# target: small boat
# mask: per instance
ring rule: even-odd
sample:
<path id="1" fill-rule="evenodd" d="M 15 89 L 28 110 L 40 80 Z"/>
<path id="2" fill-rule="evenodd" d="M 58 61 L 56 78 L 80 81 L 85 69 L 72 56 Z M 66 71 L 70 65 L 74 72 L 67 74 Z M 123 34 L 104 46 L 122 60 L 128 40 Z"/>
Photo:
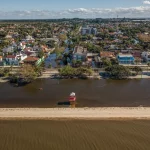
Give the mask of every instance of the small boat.
<path id="1" fill-rule="evenodd" d="M 69 100 L 71 102 L 75 102 L 76 100 L 76 95 L 73 91 L 70 95 Z"/>

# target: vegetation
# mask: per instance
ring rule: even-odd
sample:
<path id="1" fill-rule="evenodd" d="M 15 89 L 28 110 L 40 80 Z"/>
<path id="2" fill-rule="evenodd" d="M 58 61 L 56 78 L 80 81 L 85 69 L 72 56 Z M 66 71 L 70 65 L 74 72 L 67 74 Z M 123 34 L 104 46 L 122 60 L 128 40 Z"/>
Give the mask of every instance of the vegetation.
<path id="1" fill-rule="evenodd" d="M 62 68 L 59 70 L 61 76 L 74 77 L 78 77 L 92 75 L 93 72 L 91 68 L 80 67 L 78 68 L 74 68 L 70 66 L 66 66 Z"/>
<path id="2" fill-rule="evenodd" d="M 35 67 L 31 65 L 23 65 L 18 71 L 16 74 L 12 74 L 12 76 L 10 78 L 10 82 L 13 83 L 17 83 L 19 85 L 26 84 L 31 82 L 37 78 L 37 77 L 41 75 L 42 69 L 42 67 Z"/>
<path id="3" fill-rule="evenodd" d="M 1 68 L 0 71 L 0 77 L 5 77 L 9 75 L 10 71 L 10 69 L 8 68 Z"/>
<path id="4" fill-rule="evenodd" d="M 142 71 L 141 67 L 135 66 L 133 69 L 134 72 L 135 70 L 136 74 L 137 76 L 141 71 L 142 73 Z"/>
<path id="5" fill-rule="evenodd" d="M 113 65 L 108 67 L 105 69 L 105 70 L 107 74 L 109 74 L 110 77 L 114 79 L 124 79 L 128 78 L 130 74 L 130 70 L 126 67 L 119 65 Z"/>

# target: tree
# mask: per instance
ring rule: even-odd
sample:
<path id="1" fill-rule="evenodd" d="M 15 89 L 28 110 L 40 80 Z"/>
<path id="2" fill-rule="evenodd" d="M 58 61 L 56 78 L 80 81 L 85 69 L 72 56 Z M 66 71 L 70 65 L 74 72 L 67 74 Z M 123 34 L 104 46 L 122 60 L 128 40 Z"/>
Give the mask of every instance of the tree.
<path id="1" fill-rule="evenodd" d="M 44 54 L 44 53 L 41 49 L 38 53 L 38 57 L 41 58 L 43 58 Z"/>
<path id="2" fill-rule="evenodd" d="M 74 67 L 80 67 L 82 65 L 82 61 L 78 60 L 73 60 L 72 63 Z"/>
<path id="3" fill-rule="evenodd" d="M 110 60 L 106 59 L 107 58 L 102 58 L 103 65 L 106 67 L 111 66 L 112 65 Z"/>
<path id="4" fill-rule="evenodd" d="M 65 76 L 73 76 L 75 72 L 74 68 L 73 68 L 70 66 L 66 66 L 64 67 L 59 70 L 60 74 L 60 75 Z"/>
<path id="5" fill-rule="evenodd" d="M 141 67 L 135 66 L 133 69 L 134 72 L 135 70 L 136 74 L 137 75 L 138 75 L 140 71 L 141 73 L 142 71 Z"/>
<path id="6" fill-rule="evenodd" d="M 9 72 L 10 74 L 10 69 L 8 68 L 1 68 L 0 71 L 0 75 L 1 77 L 6 76 L 8 76 Z"/>
<path id="7" fill-rule="evenodd" d="M 150 62 L 148 62 L 147 65 L 148 66 L 147 70 L 149 71 Z"/>
<path id="8" fill-rule="evenodd" d="M 68 37 L 64 34 L 60 34 L 59 37 L 59 38 L 61 41 L 65 41 L 67 38 Z"/>
<path id="9" fill-rule="evenodd" d="M 20 77 L 24 79 L 26 82 L 30 82 L 34 80 L 37 76 L 37 74 L 34 67 L 31 65 L 23 65 L 23 66 L 20 70 Z"/>
<path id="10" fill-rule="evenodd" d="M 60 75 L 70 77 L 76 76 L 80 77 L 81 76 L 92 75 L 93 72 L 91 68 L 81 67 L 77 68 L 73 68 L 70 66 L 66 66 L 64 67 L 59 70 L 60 74 Z"/>
<path id="11" fill-rule="evenodd" d="M 118 79 L 125 79 L 129 77 L 130 73 L 129 69 L 127 67 L 119 65 L 112 65 L 114 66 L 110 66 L 105 69 L 105 70 L 109 75 L 111 78 Z"/>

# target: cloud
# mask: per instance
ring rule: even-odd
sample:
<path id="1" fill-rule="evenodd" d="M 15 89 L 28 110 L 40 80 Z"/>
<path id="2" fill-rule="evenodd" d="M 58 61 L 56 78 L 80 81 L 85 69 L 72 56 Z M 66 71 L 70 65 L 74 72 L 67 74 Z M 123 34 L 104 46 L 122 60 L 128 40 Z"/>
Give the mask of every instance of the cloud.
<path id="1" fill-rule="evenodd" d="M 146 4 L 150 5 L 150 1 L 147 0 L 142 2 L 144 3 L 142 4 Z"/>
<path id="2" fill-rule="evenodd" d="M 104 9 L 102 8 L 89 8 L 91 9 L 81 8 L 71 9 L 59 11 L 41 10 L 33 10 L 15 11 L 0 11 L 0 19 L 44 19 L 63 18 L 102 18 L 112 18 L 117 17 L 117 14 L 120 17 L 131 17 L 129 18 L 138 17 L 150 17 L 149 15 L 150 13 L 150 7 L 148 6 L 140 6 L 140 7 L 118 8 L 109 9 L 111 8 Z"/>

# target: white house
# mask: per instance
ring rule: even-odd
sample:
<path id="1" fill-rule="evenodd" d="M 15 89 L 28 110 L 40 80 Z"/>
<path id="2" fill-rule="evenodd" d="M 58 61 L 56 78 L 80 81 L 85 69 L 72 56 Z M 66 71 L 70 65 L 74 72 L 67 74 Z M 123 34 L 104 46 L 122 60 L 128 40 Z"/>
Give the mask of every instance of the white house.
<path id="1" fill-rule="evenodd" d="M 150 62 L 150 52 L 142 52 L 141 57 L 142 55 L 143 60 L 147 62 Z"/>
<path id="2" fill-rule="evenodd" d="M 18 62 L 22 61 L 27 58 L 27 55 L 23 53 L 19 53 L 21 54 L 16 55 L 16 57 L 18 61 Z"/>

